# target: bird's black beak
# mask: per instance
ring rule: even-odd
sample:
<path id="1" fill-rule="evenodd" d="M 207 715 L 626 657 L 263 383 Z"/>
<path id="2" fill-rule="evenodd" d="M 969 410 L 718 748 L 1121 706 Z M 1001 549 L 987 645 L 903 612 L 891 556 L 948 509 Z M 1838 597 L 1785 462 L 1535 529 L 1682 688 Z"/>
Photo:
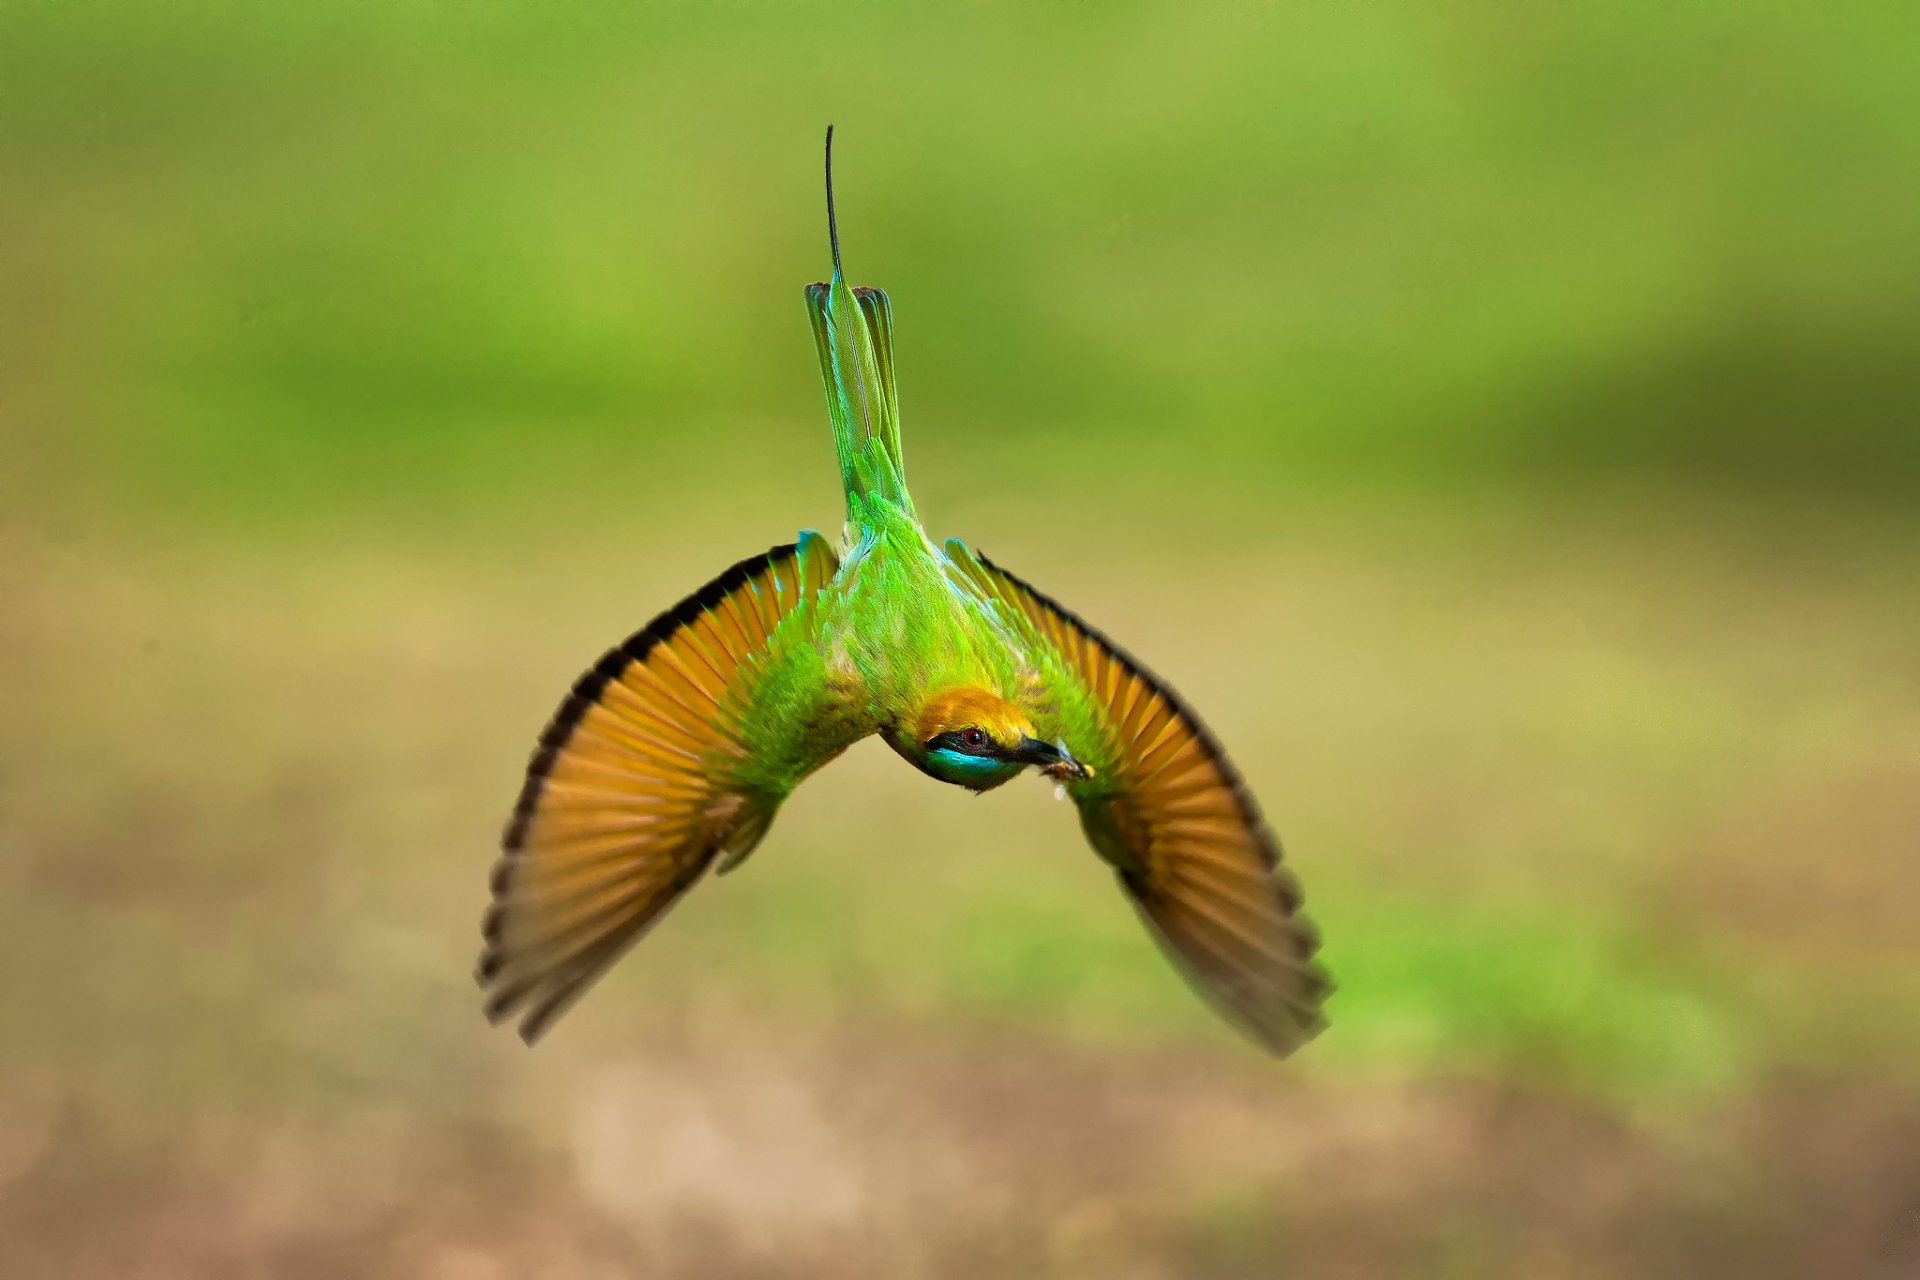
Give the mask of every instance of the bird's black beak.
<path id="1" fill-rule="evenodd" d="M 1051 744 L 1026 736 L 1007 758 L 1023 763 L 1039 766 L 1049 775 L 1061 780 L 1084 778 L 1091 775 L 1087 769 L 1066 752 L 1063 745 Z"/>

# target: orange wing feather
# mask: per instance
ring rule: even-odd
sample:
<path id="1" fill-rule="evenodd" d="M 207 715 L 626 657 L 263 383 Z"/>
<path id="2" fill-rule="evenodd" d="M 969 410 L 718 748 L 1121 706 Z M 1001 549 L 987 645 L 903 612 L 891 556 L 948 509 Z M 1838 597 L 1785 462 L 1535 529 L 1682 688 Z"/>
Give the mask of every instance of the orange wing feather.
<path id="1" fill-rule="evenodd" d="M 476 973 L 491 1021 L 521 1015 L 520 1034 L 531 1044 L 722 855 L 736 862 L 763 836 L 782 797 L 741 783 L 737 768 L 749 751 L 739 722 L 782 621 L 813 599 L 835 569 L 832 552 L 817 538 L 745 560 L 608 653 L 577 682 L 542 736 L 502 843 L 503 853 L 492 874 L 493 901 L 483 921 L 484 948 Z"/>
<path id="2" fill-rule="evenodd" d="M 1104 635 L 1049 597 L 980 555 L 974 580 L 1010 607 L 1037 647 L 1040 682 L 1074 753 L 1096 764 L 1095 777 L 1068 785 L 1093 848 L 1111 865 L 1149 929 L 1203 995 L 1262 1043 L 1285 1055 L 1325 1025 L 1319 1008 L 1332 986 L 1314 960 L 1319 935 L 1302 914 L 1299 884 L 1280 863 L 1280 847 L 1236 769 L 1202 722 L 1171 689 Z M 1093 741 L 1073 741 L 1073 724 L 1083 724 Z M 1069 699 L 1079 714 L 1062 714 Z"/>

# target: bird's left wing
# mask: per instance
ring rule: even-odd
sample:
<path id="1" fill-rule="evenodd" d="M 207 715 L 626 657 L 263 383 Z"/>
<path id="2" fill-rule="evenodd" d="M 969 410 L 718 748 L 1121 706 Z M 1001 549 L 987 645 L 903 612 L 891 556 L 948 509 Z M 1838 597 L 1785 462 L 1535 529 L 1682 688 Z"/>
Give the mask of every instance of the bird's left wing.
<path id="1" fill-rule="evenodd" d="M 1279 846 L 1240 776 L 1205 726 L 1171 689 L 1105 636 L 1048 596 L 954 540 L 946 543 L 949 558 L 1027 650 L 1038 688 L 1030 711 L 1040 735 L 1060 738 L 1092 776 L 1067 782 L 1090 844 L 1112 868 L 1151 932 L 1196 988 L 1233 1021 L 1275 1052 L 1285 1054 L 1321 1029 L 1320 1004 L 1332 987 L 1313 960 L 1318 936 L 1299 910 L 1302 896 L 1294 878 L 1279 862 Z"/>
<path id="2" fill-rule="evenodd" d="M 800 780 L 872 730 L 857 688 L 830 668 L 821 635 L 838 560 L 824 538 L 804 533 L 799 542 L 741 562 L 608 653 L 577 682 L 539 741 L 495 867 L 477 976 L 491 1021 L 518 1015 L 520 1033 L 530 1044 L 717 861 L 722 872 L 746 856 L 764 835 L 779 804 Z"/>

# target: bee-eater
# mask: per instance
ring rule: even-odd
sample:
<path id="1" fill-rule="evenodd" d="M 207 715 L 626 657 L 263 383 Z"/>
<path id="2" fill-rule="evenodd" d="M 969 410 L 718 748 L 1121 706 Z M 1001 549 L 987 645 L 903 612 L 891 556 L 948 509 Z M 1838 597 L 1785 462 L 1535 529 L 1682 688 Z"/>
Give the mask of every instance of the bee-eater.
<path id="1" fill-rule="evenodd" d="M 829 128 L 825 179 L 833 277 L 805 289 L 847 504 L 843 552 L 815 531 L 736 564 L 610 651 L 579 678 L 541 736 L 502 842 L 477 973 L 491 1021 L 518 1016 L 520 1035 L 530 1044 L 710 869 L 724 875 L 752 853 L 796 784 L 859 740 L 875 733 L 912 766 L 940 781 L 985 793 L 1033 766 L 1067 791 L 1094 852 L 1108 864 L 1152 934 L 1202 995 L 1260 1043 L 1283 1055 L 1319 1031 L 1328 982 L 1313 960 L 1318 937 L 1299 911 L 1301 895 L 1253 798 L 1215 739 L 1170 687 L 1076 614 L 955 538 L 936 546 L 923 531 L 904 481 L 889 299 L 882 291 L 845 282 L 834 214 Z"/>

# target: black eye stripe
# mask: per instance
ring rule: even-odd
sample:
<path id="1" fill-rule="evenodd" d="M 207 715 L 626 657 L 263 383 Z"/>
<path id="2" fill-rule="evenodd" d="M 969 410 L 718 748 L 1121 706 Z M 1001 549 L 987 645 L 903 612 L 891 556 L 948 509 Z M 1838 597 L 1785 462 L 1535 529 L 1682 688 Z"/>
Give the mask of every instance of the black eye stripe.
<path id="1" fill-rule="evenodd" d="M 982 756 L 997 756 L 1001 754 L 993 741 L 977 728 L 944 732 L 926 742 L 927 750 L 950 750 L 962 754 Z M 975 735 L 979 741 L 969 742 L 968 735 Z"/>

